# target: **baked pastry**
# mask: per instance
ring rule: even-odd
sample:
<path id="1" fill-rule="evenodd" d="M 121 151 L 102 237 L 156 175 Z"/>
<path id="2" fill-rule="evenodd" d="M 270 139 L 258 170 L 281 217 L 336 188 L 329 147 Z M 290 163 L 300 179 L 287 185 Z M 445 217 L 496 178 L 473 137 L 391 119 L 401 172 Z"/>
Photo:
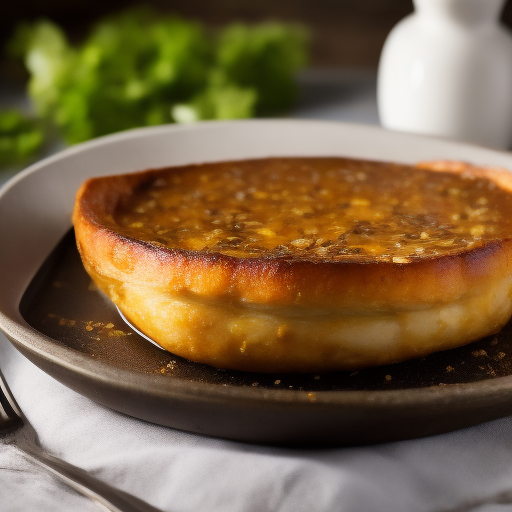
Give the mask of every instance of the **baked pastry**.
<path id="1" fill-rule="evenodd" d="M 191 360 L 222 368 L 266 372 L 301 372 L 356 369 L 396 362 L 459 346 L 498 331 L 512 315 L 512 174 L 505 170 L 480 168 L 458 162 L 438 162 L 413 166 L 340 158 L 272 158 L 177 167 L 87 180 L 78 192 L 73 217 L 78 247 L 87 272 L 136 327 L 167 350 Z"/>

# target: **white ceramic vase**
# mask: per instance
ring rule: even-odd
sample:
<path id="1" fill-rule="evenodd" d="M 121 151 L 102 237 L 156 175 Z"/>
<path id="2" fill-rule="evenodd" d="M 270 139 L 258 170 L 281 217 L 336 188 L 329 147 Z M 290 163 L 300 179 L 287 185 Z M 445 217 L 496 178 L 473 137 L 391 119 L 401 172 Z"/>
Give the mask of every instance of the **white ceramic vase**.
<path id="1" fill-rule="evenodd" d="M 447 137 L 474 142 L 488 146 L 505 149 L 512 145 L 512 36 L 498 21 L 505 0 L 414 0 L 415 12 L 400 22 L 390 33 L 383 48 L 379 65 L 377 95 L 380 120 L 383 126 L 392 129 Z"/>

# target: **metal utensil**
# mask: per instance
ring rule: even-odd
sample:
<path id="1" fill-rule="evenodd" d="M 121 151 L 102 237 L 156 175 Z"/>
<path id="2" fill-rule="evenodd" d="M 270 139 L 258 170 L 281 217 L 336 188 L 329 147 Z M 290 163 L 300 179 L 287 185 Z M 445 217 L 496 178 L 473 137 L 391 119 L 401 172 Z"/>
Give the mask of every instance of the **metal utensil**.
<path id="1" fill-rule="evenodd" d="M 40 446 L 36 432 L 18 406 L 9 388 L 1 371 L 0 372 L 0 441 L 13 444 L 22 451 L 33 461 L 63 481 L 81 494 L 89 498 L 103 510 L 114 512 L 159 512 L 155 508 L 129 494 L 116 489 L 91 476 L 85 471 L 44 452 Z"/>

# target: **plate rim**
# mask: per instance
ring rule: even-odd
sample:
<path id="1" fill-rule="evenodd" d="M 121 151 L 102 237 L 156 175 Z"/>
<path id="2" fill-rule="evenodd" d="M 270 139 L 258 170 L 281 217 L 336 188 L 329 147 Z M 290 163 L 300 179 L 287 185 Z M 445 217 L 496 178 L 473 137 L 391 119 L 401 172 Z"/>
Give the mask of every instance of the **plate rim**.
<path id="1" fill-rule="evenodd" d="M 276 389 L 239 386 L 235 387 L 148 374 L 95 359 L 63 345 L 33 328 L 24 320 L 19 311 L 19 301 L 7 308 L 0 300 L 0 329 L 17 348 L 31 355 L 33 360 L 41 359 L 51 365 L 60 366 L 85 378 L 118 383 L 121 379 L 126 389 L 139 388 L 157 394 L 164 399 L 172 397 L 201 403 L 214 401 L 231 405 L 242 402 L 248 405 L 263 407 L 305 408 L 312 410 L 323 408 L 338 410 L 345 407 L 401 409 L 413 406 L 458 403 L 462 399 L 484 399 L 493 397 L 497 400 L 512 397 L 512 375 L 492 378 L 474 382 L 438 385 L 421 388 L 378 390 L 316 391 L 313 398 L 305 391 L 294 389 Z M 0 190 L 0 207 L 8 196 L 29 177 L 37 173 L 41 173 L 69 157 L 113 143 L 165 133 L 193 133 L 198 130 L 239 129 L 243 126 L 265 126 L 269 124 L 282 128 L 286 125 L 334 127 L 382 135 L 384 139 L 388 137 L 397 137 L 406 141 L 436 141 L 442 146 L 452 146 L 462 149 L 471 148 L 483 154 L 498 155 L 509 161 L 512 169 L 512 154 L 465 143 L 386 130 L 379 127 L 331 121 L 319 121 L 282 119 L 211 122 L 204 122 L 193 125 L 169 125 L 131 130 L 95 139 L 64 150 L 32 165 L 9 180 Z M 48 254 L 40 257 L 42 263 Z"/>

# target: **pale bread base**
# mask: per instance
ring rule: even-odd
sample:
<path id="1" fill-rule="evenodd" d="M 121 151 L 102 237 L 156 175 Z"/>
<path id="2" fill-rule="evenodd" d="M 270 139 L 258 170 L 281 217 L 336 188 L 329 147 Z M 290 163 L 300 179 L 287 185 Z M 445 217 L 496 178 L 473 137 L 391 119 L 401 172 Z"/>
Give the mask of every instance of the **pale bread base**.
<path id="1" fill-rule="evenodd" d="M 110 297 L 135 326 L 145 326 L 141 331 L 168 351 L 186 358 L 223 368 L 265 372 L 310 372 L 335 370 L 352 370 L 401 361 L 460 346 L 500 330 L 512 314 L 512 274 L 491 283 L 476 296 L 465 297 L 455 302 L 434 305 L 430 307 L 390 312 L 359 313 L 331 310 L 315 311 L 299 307 L 264 307 L 243 303 L 202 301 L 190 296 L 171 296 L 151 287 L 127 285 L 109 287 Z"/>

